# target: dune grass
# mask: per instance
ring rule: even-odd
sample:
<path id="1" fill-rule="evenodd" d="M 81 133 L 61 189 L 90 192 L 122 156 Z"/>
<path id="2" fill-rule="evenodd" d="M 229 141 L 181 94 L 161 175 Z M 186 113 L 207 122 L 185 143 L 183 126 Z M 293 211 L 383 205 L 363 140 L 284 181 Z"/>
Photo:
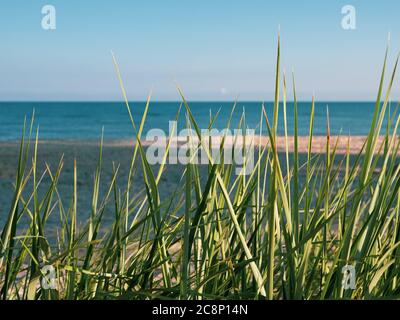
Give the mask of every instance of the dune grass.
<path id="1" fill-rule="evenodd" d="M 336 141 L 330 141 L 329 120 L 327 115 L 326 154 L 312 155 L 314 115 L 314 98 L 311 104 L 308 151 L 305 163 L 299 163 L 297 101 L 293 76 L 294 122 L 294 151 L 290 154 L 287 147 L 283 159 L 278 153 L 276 143 L 279 108 L 283 107 L 285 140 L 287 145 L 286 101 L 287 97 L 285 75 L 281 80 L 280 47 L 278 42 L 273 119 L 268 119 L 265 107 L 261 107 L 260 128 L 267 128 L 269 144 L 259 147 L 254 168 L 249 175 L 234 175 L 235 164 L 215 163 L 200 134 L 200 129 L 180 88 L 182 110 L 187 116 L 186 125 L 197 133 L 200 148 L 206 148 L 209 162 L 206 179 L 201 179 L 199 166 L 192 163 L 186 165 L 181 179 L 167 197 L 161 197 L 162 177 L 168 174 L 167 155 L 171 145 L 167 149 L 163 164 L 156 168 L 148 163 L 141 138 L 150 104 L 150 95 L 140 122 L 133 118 L 116 59 L 114 63 L 132 125 L 132 134 L 135 140 L 126 186 L 120 187 L 119 165 L 113 165 L 111 183 L 102 183 L 102 138 L 99 149 L 98 164 L 94 171 L 90 218 L 82 226 L 77 223 L 79 190 L 77 182 L 77 167 L 75 162 L 71 202 L 67 207 L 57 189 L 64 162 L 62 158 L 54 171 L 48 165 L 43 173 L 37 170 L 38 131 L 33 133 L 34 120 L 24 126 L 14 186 L 15 190 L 0 238 L 0 299 L 323 299 L 372 299 L 400 297 L 400 189 L 400 167 L 397 163 L 400 144 L 396 134 L 400 119 L 396 110 L 387 117 L 390 93 L 396 71 L 397 59 L 385 92 L 386 54 L 369 135 L 361 153 L 351 159 L 349 148 L 346 155 L 336 155 Z M 342 284 L 344 266 L 355 266 L 355 289 L 346 289 Z M 49 240 L 46 224 L 50 215 L 59 216 L 56 241 Z M 54 289 L 42 285 L 44 266 L 53 266 L 55 273 Z M 137 170 L 143 171 L 143 193 L 133 193 L 132 186 L 137 180 Z M 111 207 L 115 218 L 112 225 L 104 225 L 103 216 Z M 44 195 L 37 192 L 44 176 L 52 180 Z M 246 128 L 244 113 L 237 128 Z M 378 144 L 378 137 L 383 134 L 385 138 L 383 144 Z M 218 115 L 210 117 L 210 129 Z"/>

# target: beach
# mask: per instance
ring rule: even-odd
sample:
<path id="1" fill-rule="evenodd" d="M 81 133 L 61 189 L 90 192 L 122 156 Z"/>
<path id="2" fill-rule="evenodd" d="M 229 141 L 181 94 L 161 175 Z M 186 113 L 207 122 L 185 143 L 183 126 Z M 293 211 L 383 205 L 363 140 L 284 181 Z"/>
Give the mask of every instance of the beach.
<path id="1" fill-rule="evenodd" d="M 38 140 L 38 176 L 44 173 L 47 164 L 54 175 L 63 155 L 63 168 L 58 187 L 58 191 L 62 196 L 65 206 L 68 207 L 72 195 L 73 177 L 73 164 L 75 158 L 77 163 L 78 203 L 81 221 L 85 221 L 88 217 L 91 209 L 91 200 L 93 189 L 93 179 L 98 161 L 99 149 L 99 141 L 91 140 Z M 122 139 L 120 140 L 105 140 L 103 144 L 102 185 L 100 191 L 103 195 L 112 180 L 113 166 L 119 166 L 118 185 L 123 189 L 126 184 L 134 144 L 132 140 Z M 15 141 L 3 142 L 0 145 L 0 213 L 1 211 L 0 222 L 3 222 L 8 212 L 13 192 L 13 184 L 15 180 L 19 147 L 19 142 Z M 160 183 L 160 192 L 163 197 L 170 195 L 175 191 L 183 174 L 184 166 L 180 164 L 167 164 L 166 168 Z M 338 140 L 336 154 L 345 155 L 349 137 L 343 137 L 331 136 L 331 151 Z M 349 152 L 354 156 L 360 152 L 366 137 L 362 136 L 351 136 L 349 146 Z M 314 136 L 312 144 L 312 152 L 316 154 L 322 154 L 326 152 L 326 136 Z M 300 164 L 305 163 L 309 138 L 301 135 L 298 139 L 298 148 L 300 155 Z M 140 161 L 138 164 L 132 188 L 137 192 L 143 191 L 144 185 Z M 276 141 L 278 152 L 282 155 L 281 167 L 285 168 L 284 154 L 286 150 L 285 137 L 279 136 Z M 256 136 L 254 140 L 256 146 L 268 144 L 268 138 Z M 292 154 L 294 147 L 293 137 L 288 137 L 288 151 Z M 48 187 L 51 182 L 46 176 L 40 183 L 44 190 Z M 233 138 L 229 136 L 225 141 L 227 146 L 231 145 Z M 206 173 L 206 166 L 200 166 L 200 172 Z M 142 141 L 144 146 L 148 146 L 151 142 Z M 154 173 L 158 169 L 158 165 L 153 165 Z M 383 140 L 382 136 L 378 140 L 378 147 Z M 111 213 L 107 218 L 112 222 L 113 217 Z M 31 162 L 32 152 L 27 163 Z"/>
<path id="2" fill-rule="evenodd" d="M 353 155 L 359 154 L 362 150 L 367 138 L 366 136 L 335 136 L 329 136 L 331 150 L 336 147 L 336 154 L 345 154 L 348 152 Z M 286 139 L 284 136 L 277 136 L 276 140 L 276 144 L 278 152 L 286 152 L 286 150 L 291 153 L 294 152 L 294 137 L 289 135 Z M 326 153 L 327 140 L 327 136 L 313 136 L 312 139 L 311 152 L 317 154 Z M 256 147 L 269 145 L 269 138 L 265 136 L 260 136 L 256 135 L 251 137 L 246 136 L 247 143 L 254 142 L 254 146 Z M 134 140 L 123 140 L 106 141 L 104 146 L 111 147 L 128 147 L 134 145 Z M 298 136 L 298 149 L 299 153 L 307 153 L 309 146 L 309 136 Z M 235 137 L 225 137 L 225 145 L 228 147 L 234 143 Z M 74 142 L 50 142 L 49 140 L 48 144 L 59 143 L 67 145 L 70 144 L 74 145 Z M 384 137 L 380 136 L 377 141 L 377 145 L 379 146 L 384 142 Z M 142 141 L 142 145 L 147 146 L 153 143 L 153 141 Z M 216 142 L 217 147 L 221 140 L 222 136 L 220 136 Z M 177 142 L 184 145 L 185 139 L 181 139 Z M 91 145 L 94 142 L 81 142 L 82 145 L 87 144 Z"/>

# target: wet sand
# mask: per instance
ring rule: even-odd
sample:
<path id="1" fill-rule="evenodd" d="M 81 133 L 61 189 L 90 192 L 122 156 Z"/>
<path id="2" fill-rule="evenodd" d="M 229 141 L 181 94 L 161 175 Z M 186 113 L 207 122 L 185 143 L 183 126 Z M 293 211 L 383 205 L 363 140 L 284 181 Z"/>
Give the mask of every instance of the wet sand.
<path id="1" fill-rule="evenodd" d="M 81 217 L 84 221 L 90 213 L 93 185 L 93 179 L 98 159 L 99 149 L 99 141 L 39 141 L 38 150 L 38 174 L 41 175 L 45 170 L 47 163 L 54 174 L 62 155 L 64 155 L 64 166 L 59 181 L 58 190 L 62 197 L 65 208 L 69 208 L 73 184 L 73 163 L 76 158 L 78 171 L 78 205 Z M 133 147 L 133 141 L 123 140 L 104 141 L 103 154 L 103 168 L 101 180 L 101 193 L 106 192 L 111 181 L 113 164 L 119 167 L 118 184 L 122 191 L 126 185 Z M 18 161 L 19 142 L 0 142 L 0 224 L 4 221 L 9 211 L 13 193 L 13 184 L 15 180 Z M 160 194 L 165 195 L 171 195 L 179 184 L 184 169 L 184 165 L 168 165 L 160 183 Z M 350 154 L 359 154 L 366 137 L 354 136 L 350 138 Z M 313 153 L 324 153 L 326 146 L 326 137 L 318 136 L 313 138 L 312 149 Z M 136 193 L 144 189 L 143 178 L 140 162 L 134 180 L 133 189 Z M 308 137 L 299 137 L 299 145 L 300 161 L 304 162 L 308 147 Z M 338 143 L 337 153 L 344 154 L 347 149 L 348 137 L 341 137 Z M 285 137 L 277 137 L 277 148 L 280 153 L 285 153 Z M 254 137 L 255 145 L 264 145 L 269 142 L 267 138 Z M 44 178 L 41 184 L 41 189 L 46 190 L 50 184 L 50 179 Z M 288 137 L 288 151 L 293 152 L 293 137 Z M 206 177 L 207 166 L 203 166 L 200 170 Z M 335 144 L 337 137 L 331 137 L 331 147 Z M 28 159 L 28 168 L 31 164 L 32 153 Z M 28 193 L 32 190 L 32 186 L 28 184 L 27 189 Z M 226 144 L 233 143 L 228 138 Z M 148 141 L 142 145 L 150 145 Z M 281 161 L 283 168 L 285 161 Z M 112 211 L 109 218 L 113 217 Z"/>

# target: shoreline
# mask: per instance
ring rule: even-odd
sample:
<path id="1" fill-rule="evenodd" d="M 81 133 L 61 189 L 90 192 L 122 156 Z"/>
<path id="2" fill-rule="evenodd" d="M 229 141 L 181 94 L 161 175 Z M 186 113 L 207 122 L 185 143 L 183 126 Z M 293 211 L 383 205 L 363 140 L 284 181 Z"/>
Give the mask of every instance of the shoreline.
<path id="1" fill-rule="evenodd" d="M 346 154 L 348 148 L 351 155 L 359 154 L 368 136 L 330 136 L 330 145 L 332 151 L 337 142 L 336 154 Z M 47 140 L 39 140 L 38 144 L 42 146 L 47 145 L 68 147 L 87 146 L 94 147 L 99 146 L 101 140 L 85 140 L 49 139 Z M 126 139 L 106 139 L 102 142 L 104 147 L 115 147 L 124 148 L 134 146 L 134 140 Z M 312 153 L 320 154 L 326 152 L 326 146 L 327 136 L 313 136 L 312 141 Z M 299 153 L 308 153 L 309 136 L 298 136 L 298 149 Z M 246 139 L 253 139 L 255 147 L 264 146 L 269 143 L 269 138 L 265 136 L 247 136 Z M 286 140 L 284 136 L 277 136 L 276 143 L 278 152 L 286 152 Z M 142 145 L 146 147 L 153 144 L 158 145 L 167 145 L 167 139 L 156 141 L 156 142 L 142 139 Z M 10 147 L 14 147 L 21 142 L 15 140 L 10 141 L 0 141 L 0 149 Z M 287 136 L 287 148 L 291 154 L 294 150 L 294 136 Z M 172 146 L 180 146 L 185 144 L 186 140 L 182 137 L 178 137 L 172 142 Z M 233 136 L 226 136 L 225 146 L 232 146 L 234 142 Z M 375 152 L 379 151 L 379 147 L 384 140 L 384 136 L 379 136 Z M 216 136 L 217 147 L 222 136 Z"/>

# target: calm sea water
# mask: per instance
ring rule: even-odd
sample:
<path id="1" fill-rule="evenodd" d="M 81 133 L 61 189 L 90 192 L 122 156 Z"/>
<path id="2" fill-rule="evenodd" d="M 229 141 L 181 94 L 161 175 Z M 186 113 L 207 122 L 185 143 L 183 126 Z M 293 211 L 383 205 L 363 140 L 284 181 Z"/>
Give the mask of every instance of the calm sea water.
<path id="1" fill-rule="evenodd" d="M 99 139 L 103 126 L 105 139 L 123 139 L 132 137 L 132 129 L 127 111 L 123 102 L 0 102 L 0 141 L 20 139 L 24 115 L 30 117 L 34 108 L 36 121 L 40 128 L 40 139 Z M 330 125 L 332 134 L 340 134 L 364 135 L 368 132 L 373 113 L 374 102 L 317 102 L 315 108 L 315 121 L 314 134 L 323 136 L 326 132 L 326 106 L 329 106 Z M 213 115 L 220 109 L 220 114 L 215 124 L 216 128 L 221 129 L 225 128 L 233 103 L 225 102 L 191 102 L 190 104 L 192 112 L 201 128 L 207 128 L 210 116 L 210 109 Z M 181 102 L 151 102 L 145 128 L 145 133 L 151 128 L 159 128 L 168 131 L 168 123 L 175 118 Z M 246 109 L 246 121 L 249 128 L 258 130 L 261 108 L 261 102 L 238 102 L 232 124 L 237 125 L 242 110 Z M 299 135 L 307 135 L 309 128 L 310 102 L 302 102 L 298 104 L 299 120 Z M 131 102 L 131 108 L 134 119 L 138 123 L 141 118 L 145 104 L 144 102 Z M 288 103 L 287 110 L 289 134 L 293 134 L 293 103 Z M 272 116 L 273 103 L 265 103 L 268 115 Z M 280 111 L 280 133 L 283 132 L 282 118 L 283 114 L 281 106 Z M 184 114 L 182 111 L 180 120 L 181 129 L 184 124 Z"/>

